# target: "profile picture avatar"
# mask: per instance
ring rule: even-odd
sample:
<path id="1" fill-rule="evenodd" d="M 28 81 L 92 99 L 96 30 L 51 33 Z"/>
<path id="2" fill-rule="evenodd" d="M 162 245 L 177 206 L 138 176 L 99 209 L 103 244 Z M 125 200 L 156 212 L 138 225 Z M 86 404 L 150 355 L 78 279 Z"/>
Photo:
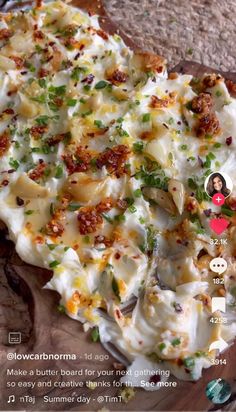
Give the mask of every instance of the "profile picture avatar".
<path id="1" fill-rule="evenodd" d="M 208 177 L 205 182 L 205 189 L 207 193 L 210 197 L 212 197 L 216 194 L 221 194 L 225 197 L 227 197 L 231 194 L 232 190 L 233 184 L 229 176 L 224 173 L 220 172 L 215 172 L 208 176 Z"/>

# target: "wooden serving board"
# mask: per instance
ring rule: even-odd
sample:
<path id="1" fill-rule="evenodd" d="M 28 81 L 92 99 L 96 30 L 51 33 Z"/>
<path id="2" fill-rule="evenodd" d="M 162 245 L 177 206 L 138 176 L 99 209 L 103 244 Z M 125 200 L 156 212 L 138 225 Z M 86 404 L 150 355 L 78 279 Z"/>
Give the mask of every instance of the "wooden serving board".
<path id="1" fill-rule="evenodd" d="M 233 394 L 231 398 L 221 409 L 231 411 L 236 410 L 236 384 L 234 367 L 236 356 L 236 345 L 229 349 L 224 356 L 227 360 L 227 365 L 213 367 L 205 371 L 201 380 L 195 383 L 178 381 L 177 387 L 172 389 L 168 388 L 153 392 L 147 392 L 143 390 L 137 390 L 135 398 L 127 404 L 116 402 L 110 402 L 106 399 L 99 404 L 97 397 L 106 395 L 116 397 L 119 390 L 115 387 L 99 387 L 94 390 L 84 387 L 66 387 L 62 389 L 53 387 L 55 382 L 86 381 L 91 380 L 111 382 L 116 378 L 107 374 L 113 370 L 114 360 L 102 347 L 99 343 L 92 343 L 89 334 L 84 333 L 81 325 L 77 322 L 58 312 L 59 294 L 43 289 L 44 284 L 51 278 L 51 272 L 26 264 L 17 256 L 13 243 L 8 240 L 6 227 L 2 224 L 0 228 L 0 395 L 0 410 L 24 410 L 37 411 L 41 410 L 74 411 L 96 411 L 104 407 L 111 411 L 209 411 L 218 409 L 205 397 L 205 387 L 210 380 L 221 377 L 228 380 L 232 386 Z M 102 27 L 110 33 L 119 32 L 127 44 L 134 49 L 138 49 L 134 42 L 119 29 L 106 14 L 104 7 L 99 0 L 77 0 L 74 4 L 92 13 L 99 14 Z M 7 368 L 30 370 L 55 370 L 59 374 L 52 376 L 26 376 L 23 380 L 35 382 L 35 387 L 26 389 L 17 386 L 13 389 L 5 387 L 7 381 L 23 381 L 21 377 L 6 376 Z M 33 360 L 29 361 L 23 360 L 6 361 L 6 355 L 11 352 L 19 354 L 44 352 L 53 354 L 72 353 L 79 355 L 80 359 L 73 361 L 58 360 L 54 361 Z M 171 70 L 199 76 L 206 72 L 216 71 L 197 63 L 184 61 Z M 76 402 L 54 403 L 44 403 L 43 399 L 45 395 L 52 397 L 58 396 L 77 397 L 81 395 L 93 397 L 88 405 Z M 70 371 L 85 369 L 93 371 L 94 377 L 89 376 L 84 372 L 81 377 L 63 376 L 59 373 L 61 369 Z M 18 345 L 8 345 L 8 333 L 17 331 L 22 333 L 22 343 Z M 20 402 L 20 397 L 26 395 L 35 396 L 35 404 Z M 236 82 L 236 73 L 220 73 L 225 77 Z M 15 404 L 7 403 L 8 396 L 14 393 L 16 397 Z M 107 375 L 101 379 L 96 377 L 97 371 L 106 371 Z M 42 380 L 48 383 L 43 387 L 38 387 L 37 383 Z M 90 359 L 86 359 L 87 354 Z"/>

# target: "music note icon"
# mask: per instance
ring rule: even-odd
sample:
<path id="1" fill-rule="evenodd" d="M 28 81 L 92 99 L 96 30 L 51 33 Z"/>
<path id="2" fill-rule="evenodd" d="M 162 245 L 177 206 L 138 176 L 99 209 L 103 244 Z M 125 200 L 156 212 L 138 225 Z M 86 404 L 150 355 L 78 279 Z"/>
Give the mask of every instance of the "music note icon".
<path id="1" fill-rule="evenodd" d="M 8 398 L 7 404 L 8 403 L 14 403 L 15 401 L 15 395 L 10 395 Z"/>

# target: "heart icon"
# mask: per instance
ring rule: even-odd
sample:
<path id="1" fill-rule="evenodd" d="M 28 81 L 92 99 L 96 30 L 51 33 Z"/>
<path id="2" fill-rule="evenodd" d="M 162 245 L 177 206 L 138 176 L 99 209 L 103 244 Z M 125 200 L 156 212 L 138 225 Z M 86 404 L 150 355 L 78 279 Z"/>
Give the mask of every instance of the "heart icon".
<path id="1" fill-rule="evenodd" d="M 215 218 L 210 220 L 210 226 L 213 231 L 217 234 L 219 235 L 223 233 L 225 231 L 229 224 L 229 221 L 223 218 Z"/>

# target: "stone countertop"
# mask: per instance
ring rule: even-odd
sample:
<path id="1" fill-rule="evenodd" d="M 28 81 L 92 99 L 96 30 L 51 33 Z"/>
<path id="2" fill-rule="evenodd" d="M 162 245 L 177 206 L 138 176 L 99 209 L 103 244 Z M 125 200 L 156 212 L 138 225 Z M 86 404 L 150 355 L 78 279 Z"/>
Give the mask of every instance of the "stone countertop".
<path id="1" fill-rule="evenodd" d="M 129 36 L 133 38 L 140 48 L 152 51 L 167 58 L 169 68 L 173 67 L 183 59 L 192 60 L 219 70 L 236 72 L 236 0 L 230 0 L 225 1 L 217 0 L 107 0 L 103 0 L 108 13 L 111 17 L 125 32 Z"/>

